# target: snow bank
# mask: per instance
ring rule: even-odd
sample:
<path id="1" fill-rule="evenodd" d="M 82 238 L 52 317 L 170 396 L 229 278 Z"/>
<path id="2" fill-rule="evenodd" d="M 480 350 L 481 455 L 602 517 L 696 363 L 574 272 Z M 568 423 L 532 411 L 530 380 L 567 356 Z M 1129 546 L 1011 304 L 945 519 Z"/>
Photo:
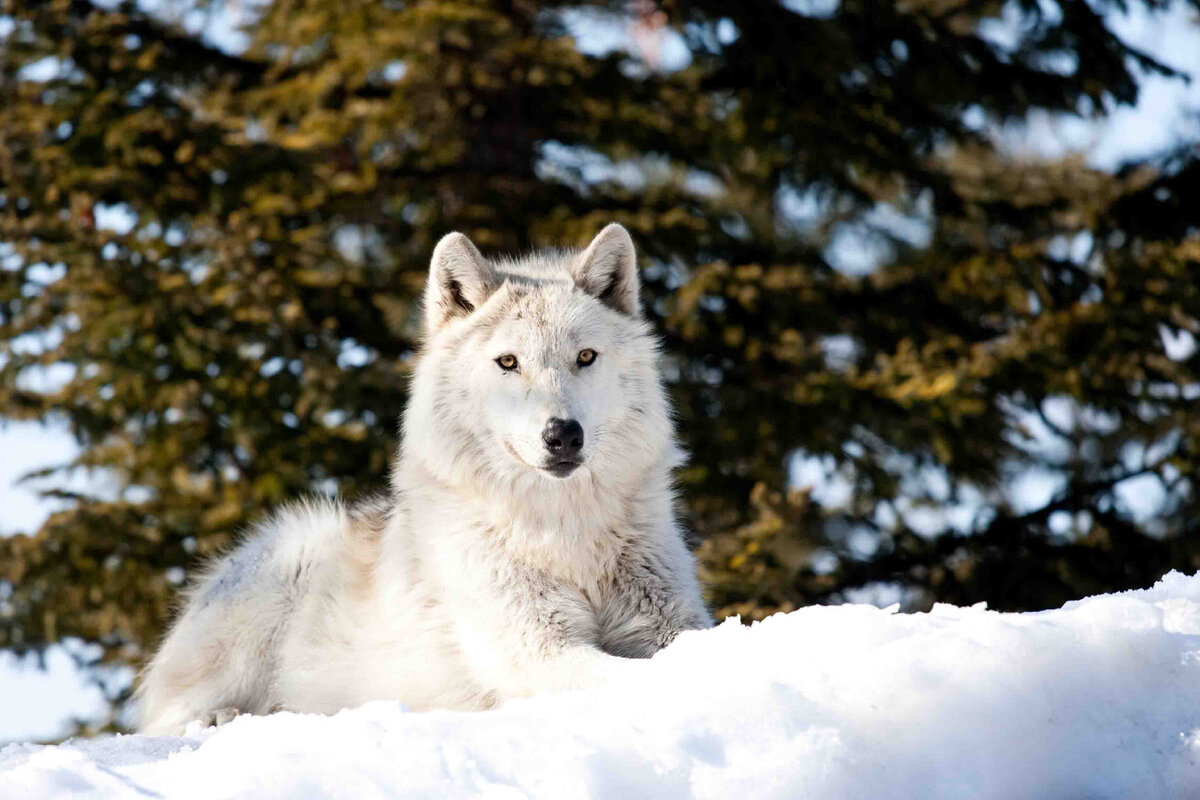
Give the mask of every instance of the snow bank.
<path id="1" fill-rule="evenodd" d="M 378 702 L 331 717 L 282 713 L 264 718 L 240 718 L 219 729 L 192 729 L 183 738 L 113 737 L 52 747 L 13 744 L 0 752 L 0 797 L 11 800 L 60 796 L 108 798 L 381 798 L 526 797 L 551 798 L 948 798 L 1200 798 L 1200 577 L 1171 573 L 1150 590 L 1090 598 L 1051 612 L 1012 614 L 939 606 L 929 614 L 905 615 L 864 606 L 811 607 L 747 628 L 730 621 L 711 631 L 687 634 L 648 663 L 644 681 L 634 685 L 513 702 L 489 713 L 410 713 L 394 702 Z"/>

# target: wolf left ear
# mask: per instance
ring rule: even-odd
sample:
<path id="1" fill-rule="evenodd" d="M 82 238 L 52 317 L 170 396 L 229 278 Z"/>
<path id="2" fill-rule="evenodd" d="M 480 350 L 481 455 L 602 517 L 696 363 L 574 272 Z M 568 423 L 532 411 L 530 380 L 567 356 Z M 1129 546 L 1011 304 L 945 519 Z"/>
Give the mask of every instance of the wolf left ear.
<path id="1" fill-rule="evenodd" d="M 452 319 L 470 314 L 485 302 L 496 288 L 494 271 L 467 236 L 457 231 L 443 237 L 436 246 L 432 258 L 424 299 L 425 330 L 428 335 Z"/>
<path id="2" fill-rule="evenodd" d="M 633 242 L 627 230 L 619 224 L 611 223 L 598 234 L 580 257 L 573 269 L 573 273 L 576 284 L 605 304 L 622 313 L 635 317 L 639 315 L 639 280 L 636 253 Z"/>

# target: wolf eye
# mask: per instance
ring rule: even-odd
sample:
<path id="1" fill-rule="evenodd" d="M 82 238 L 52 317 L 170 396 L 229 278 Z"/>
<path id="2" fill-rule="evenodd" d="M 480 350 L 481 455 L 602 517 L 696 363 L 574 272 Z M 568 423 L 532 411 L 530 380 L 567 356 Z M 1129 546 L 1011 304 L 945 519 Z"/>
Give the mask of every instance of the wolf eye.
<path id="1" fill-rule="evenodd" d="M 594 350 L 588 349 L 584 349 L 577 355 L 577 364 L 582 367 L 590 366 L 595 361 L 597 354 Z"/>
<path id="2" fill-rule="evenodd" d="M 513 371 L 517 370 L 519 365 L 516 357 L 510 354 L 505 354 L 496 359 L 496 363 L 505 371 Z"/>

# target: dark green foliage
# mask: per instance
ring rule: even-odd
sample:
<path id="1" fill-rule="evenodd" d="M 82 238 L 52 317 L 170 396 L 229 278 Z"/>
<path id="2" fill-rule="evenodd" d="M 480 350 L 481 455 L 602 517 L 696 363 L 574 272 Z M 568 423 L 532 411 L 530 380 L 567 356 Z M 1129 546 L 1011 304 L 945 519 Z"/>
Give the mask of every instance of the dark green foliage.
<path id="1" fill-rule="evenodd" d="M 383 484 L 416 337 L 416 300 L 436 238 L 458 228 L 491 252 L 586 241 L 610 219 L 625 223 L 643 251 L 648 307 L 669 342 L 668 368 L 691 461 L 680 477 L 715 608 L 755 616 L 883 582 L 898 583 L 912 603 L 986 601 L 1000 608 L 1043 608 L 1086 593 L 1149 584 L 1168 568 L 1197 569 L 1197 368 L 1200 357 L 1168 358 L 1162 332 L 1200 331 L 1200 244 L 1192 217 L 1200 175 L 1194 146 L 1110 176 L 1075 160 L 1041 161 L 1002 154 L 979 121 L 1020 121 L 1031 109 L 1085 115 L 1135 100 L 1138 70 L 1168 71 L 1108 33 L 1099 3 L 1014 3 L 1024 15 L 1015 46 L 980 34 L 1002 5 L 948 0 L 846 3 L 813 17 L 773 1 L 665 3 L 647 19 L 679 33 L 690 60 L 659 71 L 632 55 L 582 53 L 558 12 L 571 8 L 578 26 L 623 24 L 624 4 L 274 0 L 251 27 L 249 48 L 233 53 L 129 2 L 108 10 L 77 0 L 0 4 L 14 24 L 0 51 L 0 317 L 0 414 L 65 422 L 85 447 L 79 464 L 108 471 L 121 489 L 116 498 L 80 496 L 33 535 L 0 539 L 0 646 L 27 652 L 70 636 L 101 644 L 106 663 L 137 663 L 157 641 L 183 573 L 274 502 L 332 485 L 347 494 Z M 787 483 L 796 453 L 838 469 L 853 490 L 837 505 Z M 840 269 L 828 246 L 849 231 L 878 246 L 878 265 L 859 276 Z M 1161 478 L 1167 498 L 1149 519 L 1125 507 L 1116 488 L 1136 475 Z M 1058 482 L 1049 503 L 1030 509 L 1011 504 L 1004 487 L 1031 468 Z M 31 389 L 28 370 L 48 363 L 74 366 L 73 378 L 50 393 Z M 919 513 L 961 502 L 973 518 L 917 524 Z M 887 216 L 917 218 L 917 235 L 895 235 Z M 22 69 L 51 56 L 60 66 L 52 79 Z M 126 232 L 102 224 L 112 218 L 134 222 Z"/>

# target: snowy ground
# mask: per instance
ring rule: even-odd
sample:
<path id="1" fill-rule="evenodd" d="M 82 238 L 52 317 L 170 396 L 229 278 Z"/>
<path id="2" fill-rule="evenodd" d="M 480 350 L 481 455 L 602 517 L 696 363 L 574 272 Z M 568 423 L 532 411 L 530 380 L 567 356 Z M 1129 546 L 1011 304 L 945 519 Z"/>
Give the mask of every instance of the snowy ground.
<path id="1" fill-rule="evenodd" d="M 1171 573 L 1150 590 L 1095 597 L 1052 611 L 1019 615 L 939 606 L 930 614 L 904 615 L 865 606 L 812 607 L 747 628 L 730 621 L 710 632 L 687 634 L 649 663 L 644 681 L 634 685 L 520 701 L 488 713 L 407 713 L 398 703 L 378 702 L 330 717 L 281 713 L 267 718 L 240 718 L 219 729 L 192 729 L 183 738 L 114 737 L 50 747 L 17 744 L 0 751 L 0 796 L 6 800 L 63 796 L 106 798 L 453 798 L 457 797 L 620 798 L 975 798 L 1200 798 L 1200 577 Z"/>

